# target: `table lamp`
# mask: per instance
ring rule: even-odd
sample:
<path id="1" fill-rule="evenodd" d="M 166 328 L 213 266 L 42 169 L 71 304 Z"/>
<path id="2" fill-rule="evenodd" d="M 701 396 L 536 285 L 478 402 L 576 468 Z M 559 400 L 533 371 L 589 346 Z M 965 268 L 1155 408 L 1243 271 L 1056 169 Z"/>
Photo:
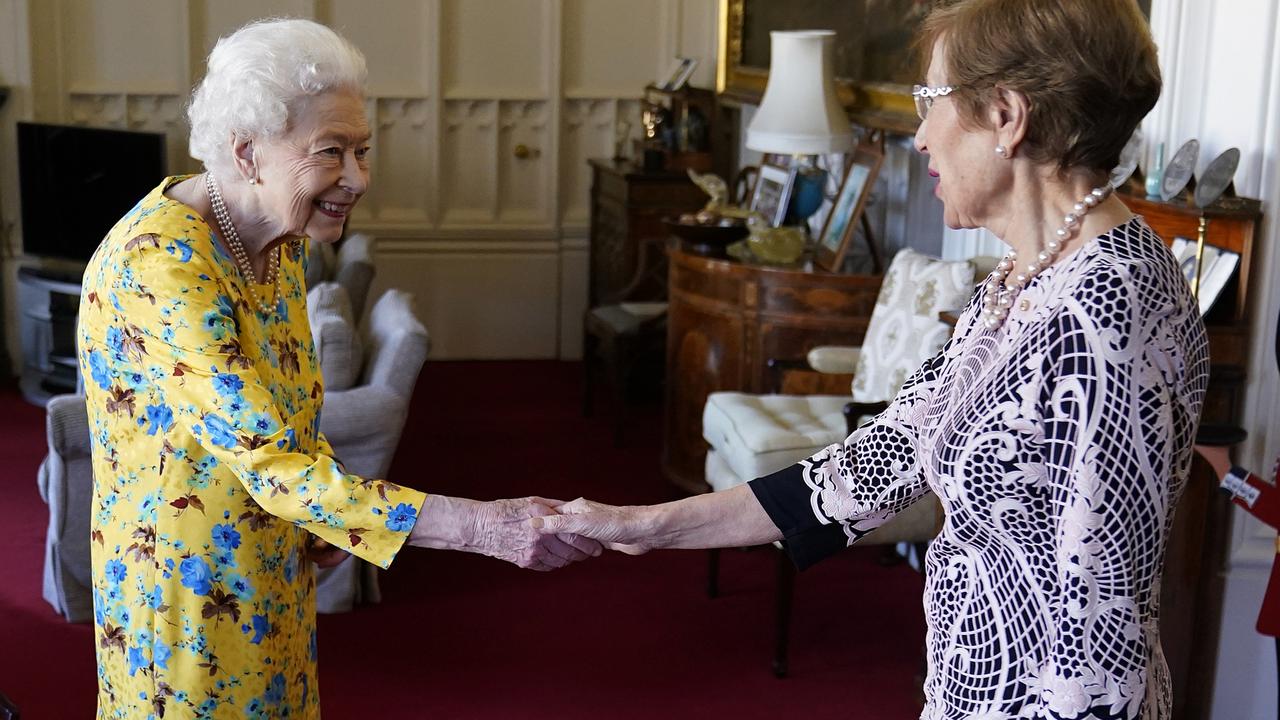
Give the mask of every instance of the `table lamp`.
<path id="1" fill-rule="evenodd" d="M 848 152 L 854 148 L 854 137 L 850 123 L 838 99 L 834 79 L 834 41 L 836 33 L 830 30 L 771 31 L 771 67 L 763 99 L 746 132 L 746 147 L 757 151 L 795 156 L 797 170 L 785 224 L 800 224 L 820 207 L 824 197 L 827 172 L 815 166 L 818 154 Z"/>

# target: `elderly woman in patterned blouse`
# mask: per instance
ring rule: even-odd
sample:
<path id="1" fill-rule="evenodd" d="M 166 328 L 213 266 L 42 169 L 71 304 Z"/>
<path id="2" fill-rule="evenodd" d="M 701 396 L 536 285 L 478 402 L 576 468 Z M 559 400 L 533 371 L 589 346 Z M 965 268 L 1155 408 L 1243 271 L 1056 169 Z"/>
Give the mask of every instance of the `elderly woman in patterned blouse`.
<path id="1" fill-rule="evenodd" d="M 306 314 L 302 264 L 305 242 L 336 242 L 353 207 L 367 189 L 370 132 L 364 109 L 365 62 L 361 53 L 330 29 L 305 19 L 253 23 L 218 41 L 190 105 L 191 152 L 207 169 L 198 176 L 167 178 L 114 227 L 97 251 L 84 276 L 78 335 L 93 441 L 93 581 L 100 717 L 318 717 L 313 563 L 334 564 L 351 553 L 386 568 L 403 544 L 483 553 L 540 571 L 600 553 L 597 541 L 538 534 L 526 520 L 554 512 L 542 498 L 481 502 L 438 496 L 346 473 L 318 428 L 323 391 Z"/>
<path id="2" fill-rule="evenodd" d="M 921 47 L 928 51 L 927 85 L 915 88 L 920 123 L 915 146 L 928 156 L 949 227 L 987 227 L 1011 248 L 962 313 L 951 341 L 909 380 L 887 410 L 843 441 L 796 465 L 735 489 L 652 507 L 614 507 L 578 500 L 561 510 L 579 513 L 531 520 L 547 532 L 580 532 L 634 553 L 654 548 L 705 548 L 782 541 L 801 567 L 848 545 L 931 491 L 946 510 L 946 523 L 928 551 L 925 602 L 929 658 L 924 718 L 1167 718 L 1172 691 L 1159 640 L 1159 581 L 1168 528 L 1189 470 L 1208 369 L 1206 334 L 1193 298 L 1162 241 L 1111 192 L 1107 175 L 1134 129 L 1158 98 L 1161 83 L 1154 44 L 1134 0 L 962 0 L 937 10 L 925 22 Z"/>

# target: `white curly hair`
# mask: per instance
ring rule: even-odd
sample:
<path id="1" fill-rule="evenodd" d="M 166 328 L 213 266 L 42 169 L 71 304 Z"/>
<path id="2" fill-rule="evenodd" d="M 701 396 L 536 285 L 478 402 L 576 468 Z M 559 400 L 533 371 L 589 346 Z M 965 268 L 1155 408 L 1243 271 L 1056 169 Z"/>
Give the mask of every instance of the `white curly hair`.
<path id="1" fill-rule="evenodd" d="M 232 180 L 236 175 L 230 137 L 273 138 L 286 132 L 292 112 L 303 99 L 338 90 L 353 90 L 363 95 L 367 72 L 365 57 L 355 46 L 328 27 L 308 19 L 274 18 L 255 21 L 218 40 L 209 56 L 206 75 L 195 89 L 187 110 L 190 126 L 189 153 L 221 180 Z"/>

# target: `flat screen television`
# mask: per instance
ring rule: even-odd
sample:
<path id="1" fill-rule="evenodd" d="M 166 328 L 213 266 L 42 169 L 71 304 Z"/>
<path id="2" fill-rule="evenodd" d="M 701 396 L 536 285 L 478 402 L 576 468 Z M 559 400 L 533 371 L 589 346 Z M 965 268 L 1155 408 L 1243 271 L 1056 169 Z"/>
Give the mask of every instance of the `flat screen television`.
<path id="1" fill-rule="evenodd" d="M 23 248 L 24 254 L 84 262 L 88 260 L 103 238 L 116 222 L 166 176 L 165 135 L 157 133 L 18 122 L 17 126 Z"/>

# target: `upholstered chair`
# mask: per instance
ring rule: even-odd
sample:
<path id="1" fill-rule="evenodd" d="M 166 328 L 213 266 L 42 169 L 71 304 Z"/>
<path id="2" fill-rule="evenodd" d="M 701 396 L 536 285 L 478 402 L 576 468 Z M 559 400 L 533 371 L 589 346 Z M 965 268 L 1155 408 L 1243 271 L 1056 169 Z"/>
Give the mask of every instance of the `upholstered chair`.
<path id="1" fill-rule="evenodd" d="M 356 233 L 344 239 L 336 249 L 333 245 L 320 242 L 309 242 L 308 258 L 305 280 L 308 290 L 322 282 L 332 281 L 342 285 L 348 295 L 353 317 L 358 321 L 363 317 L 368 295 L 376 269 L 373 259 L 376 245 L 373 237 L 363 233 Z"/>
<path id="2" fill-rule="evenodd" d="M 386 478 L 404 426 L 417 379 L 429 349 L 429 335 L 415 313 L 411 294 L 390 289 L 375 302 L 360 332 L 344 287 L 336 282 L 322 282 L 308 292 L 308 312 L 325 386 L 325 399 L 319 426 L 347 471 L 363 477 Z M 380 601 L 377 567 L 354 557 L 332 568 L 317 570 L 317 611 L 328 613 L 349 611 L 356 603 Z"/>
<path id="3" fill-rule="evenodd" d="M 709 446 L 704 477 L 713 490 L 720 491 L 780 470 L 844 439 L 859 425 L 884 409 L 909 376 L 926 360 L 938 352 L 950 335 L 951 326 L 938 319 L 942 311 L 962 309 L 974 291 L 975 264 L 969 261 L 947 262 L 905 248 L 895 255 L 887 271 L 861 348 L 817 348 L 810 352 L 806 365 L 816 372 L 852 374 L 851 395 L 758 395 L 736 392 L 712 393 L 703 409 L 703 435 Z M 942 514 L 938 500 L 930 494 L 861 540 L 859 545 L 912 543 L 918 554 L 941 526 Z M 795 570 L 781 554 L 778 569 L 777 621 L 774 670 L 779 677 L 786 675 L 791 590 Z M 713 551 L 710 557 L 708 592 L 715 596 L 718 555 Z"/>
<path id="4" fill-rule="evenodd" d="M 59 395 L 50 399 L 46 407 L 46 427 L 48 454 L 38 470 L 37 481 L 41 495 L 49 507 L 50 519 L 47 532 L 43 579 L 43 597 L 69 622 L 89 622 L 92 618 L 90 531 L 93 486 L 90 450 L 91 442 L 84 397 L 77 395 Z"/>

